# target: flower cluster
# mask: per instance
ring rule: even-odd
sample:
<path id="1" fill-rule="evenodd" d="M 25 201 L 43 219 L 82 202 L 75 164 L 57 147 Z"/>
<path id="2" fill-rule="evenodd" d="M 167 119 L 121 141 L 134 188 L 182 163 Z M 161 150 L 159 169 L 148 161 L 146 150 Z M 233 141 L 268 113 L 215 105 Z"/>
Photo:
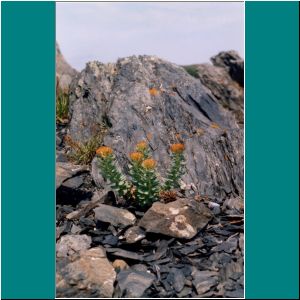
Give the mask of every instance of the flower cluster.
<path id="1" fill-rule="evenodd" d="M 124 175 L 122 175 L 120 171 L 117 168 L 115 162 L 115 158 L 113 154 L 113 150 L 109 147 L 103 146 L 96 150 L 96 154 L 97 154 L 99 158 L 98 160 L 100 169 L 101 169 L 103 177 L 109 181 L 111 185 L 112 188 L 117 192 L 119 196 L 125 196 L 129 193 L 130 189 L 130 185 L 127 181 Z"/>
<path id="2" fill-rule="evenodd" d="M 175 188 L 179 187 L 179 180 L 184 170 L 184 157 L 183 153 L 185 148 L 184 144 L 172 144 L 170 147 L 172 163 L 167 173 L 167 177 L 164 184 L 161 186 L 158 180 L 156 170 L 157 164 L 156 160 L 151 157 L 148 143 L 145 141 L 141 141 L 135 146 L 135 151 L 129 154 L 130 163 L 129 167 L 130 171 L 131 182 L 127 181 L 124 175 L 121 174 L 116 167 L 115 158 L 113 154 L 113 150 L 109 147 L 105 146 L 100 147 L 96 152 L 99 158 L 101 172 L 104 177 L 105 178 L 110 181 L 112 187 L 117 191 L 119 195 L 128 198 L 132 197 L 137 200 L 141 206 L 148 206 L 153 202 L 158 200 L 162 192 L 169 191 Z"/>

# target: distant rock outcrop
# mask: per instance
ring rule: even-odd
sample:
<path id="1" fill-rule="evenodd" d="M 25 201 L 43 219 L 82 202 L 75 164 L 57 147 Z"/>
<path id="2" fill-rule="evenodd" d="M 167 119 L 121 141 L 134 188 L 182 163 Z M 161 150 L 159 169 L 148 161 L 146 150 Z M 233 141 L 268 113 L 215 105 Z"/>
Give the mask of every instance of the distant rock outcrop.
<path id="1" fill-rule="evenodd" d="M 67 63 L 65 59 L 60 50 L 58 43 L 56 43 L 56 70 L 57 88 L 65 92 L 67 92 L 71 83 L 72 79 L 76 76 L 78 72 Z"/>
<path id="2" fill-rule="evenodd" d="M 194 78 L 186 72 L 184 68 L 153 56 L 134 56 L 120 59 L 114 64 L 103 64 L 99 62 L 91 62 L 87 64 L 85 69 L 73 80 L 70 89 L 70 135 L 73 140 L 83 142 L 87 141 L 97 134 L 104 122 L 109 129 L 104 138 L 104 144 L 110 146 L 115 150 L 121 167 L 127 171 L 128 160 L 127 154 L 134 149 L 135 143 L 141 140 L 148 140 L 155 159 L 159 161 L 159 171 L 164 175 L 170 161 L 168 151 L 170 143 L 179 142 L 184 142 L 186 146 L 186 167 L 187 171 L 183 178 L 182 187 L 191 187 L 202 195 L 208 195 L 217 199 L 222 199 L 232 196 L 243 195 L 243 158 L 243 130 L 238 124 L 234 109 L 229 104 L 227 108 L 225 102 L 231 103 L 231 98 L 243 96 L 234 95 L 234 88 L 229 86 L 234 83 L 237 89 L 243 90 L 241 86 L 228 75 L 227 66 L 227 60 L 223 59 L 226 68 L 213 66 L 206 68 L 206 80 Z M 231 84 L 222 84 L 222 78 Z M 226 98 L 220 96 L 226 91 Z M 236 77 L 237 71 L 232 70 Z M 238 109 L 242 109 L 242 104 Z"/>
<path id="3" fill-rule="evenodd" d="M 205 64 L 193 65 L 192 67 L 195 73 L 202 83 L 203 85 L 207 87 L 218 101 L 220 103 L 227 109 L 228 109 L 234 113 L 240 126 L 243 127 L 244 121 L 244 60 L 234 51 L 230 51 L 226 52 L 221 52 L 217 55 L 211 58 L 213 64 Z"/>

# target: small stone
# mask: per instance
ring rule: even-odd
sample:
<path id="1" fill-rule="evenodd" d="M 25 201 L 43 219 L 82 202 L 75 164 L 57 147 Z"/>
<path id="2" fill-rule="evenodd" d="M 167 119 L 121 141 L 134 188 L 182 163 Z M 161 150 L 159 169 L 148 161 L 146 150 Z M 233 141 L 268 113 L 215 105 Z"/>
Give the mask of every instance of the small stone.
<path id="1" fill-rule="evenodd" d="M 195 287 L 199 296 L 204 294 L 209 291 L 212 287 L 216 286 L 218 282 L 218 276 L 217 278 L 218 273 L 217 272 L 207 271 L 202 271 L 194 270 L 192 274 L 193 278 L 194 278 L 193 283 L 193 284 Z"/>
<path id="2" fill-rule="evenodd" d="M 105 244 L 107 244 L 112 246 L 116 246 L 118 243 L 118 237 L 113 235 L 106 235 L 108 236 L 104 236 L 106 237 L 104 238 L 102 243 Z"/>
<path id="3" fill-rule="evenodd" d="M 226 199 L 222 206 L 222 211 L 228 214 L 239 214 L 243 213 L 244 209 L 244 202 L 241 197 L 238 197 L 234 198 Z"/>
<path id="4" fill-rule="evenodd" d="M 124 296 L 130 298 L 135 298 L 142 297 L 142 296 L 148 287 L 149 288 L 152 284 L 155 278 L 155 276 L 150 273 L 146 272 L 135 271 L 130 269 L 131 270 L 122 271 L 118 274 L 117 278 L 118 284 Z"/>
<path id="5" fill-rule="evenodd" d="M 242 234 L 244 233 L 240 234 L 239 239 L 239 247 L 241 250 L 243 257 L 244 255 L 244 234 Z"/>
<path id="6" fill-rule="evenodd" d="M 82 230 L 81 227 L 77 226 L 78 225 L 73 224 L 71 228 L 71 233 L 73 234 L 77 234 Z"/>
<path id="7" fill-rule="evenodd" d="M 127 229 L 127 230 L 124 235 L 125 238 L 127 243 L 134 243 L 146 237 L 145 232 L 142 228 L 141 228 L 138 226 L 134 226 Z"/>
<path id="8" fill-rule="evenodd" d="M 69 179 L 68 179 L 61 184 L 65 187 L 66 187 L 70 188 L 75 189 L 79 188 L 84 182 L 83 176 L 77 176 L 73 177 Z"/>
<path id="9" fill-rule="evenodd" d="M 190 287 L 184 287 L 181 292 L 177 294 L 178 298 L 184 298 L 188 296 L 188 295 L 192 293 L 192 288 Z"/>
<path id="10" fill-rule="evenodd" d="M 95 218 L 96 220 L 109 223 L 117 227 L 126 227 L 135 223 L 136 219 L 136 217 L 126 209 L 117 208 L 115 207 L 103 204 L 99 204 L 99 206 L 98 207 L 94 209 L 95 214 Z"/>
<path id="11" fill-rule="evenodd" d="M 116 272 L 118 272 L 122 270 L 125 270 L 129 268 L 128 264 L 123 260 L 119 259 L 116 259 L 113 263 L 113 267 L 115 268 Z"/>
<path id="12" fill-rule="evenodd" d="M 131 269 L 137 271 L 143 272 L 147 272 L 148 269 L 146 265 L 140 264 L 136 264 L 132 266 Z"/>
<path id="13" fill-rule="evenodd" d="M 216 246 L 211 249 L 212 252 L 217 252 L 224 251 L 228 253 L 232 253 L 233 251 L 237 249 L 237 244 L 238 242 L 236 238 L 234 237 L 229 237 L 227 240 L 220 244 Z"/>
<path id="14" fill-rule="evenodd" d="M 80 252 L 80 251 L 87 250 L 91 245 L 91 241 L 92 243 L 91 237 L 90 237 L 86 235 L 65 235 L 60 238 L 56 245 L 56 253 L 57 257 L 66 257 L 71 256 Z"/>
<path id="15" fill-rule="evenodd" d="M 57 162 L 56 165 L 56 189 L 58 189 L 62 184 L 64 182 L 68 179 L 83 171 L 87 171 L 87 169 L 86 168 L 82 166 L 76 165 L 70 164 L 72 163 Z"/>
<path id="16" fill-rule="evenodd" d="M 172 268 L 170 272 L 167 277 L 168 282 L 172 285 L 176 292 L 179 293 L 183 288 L 185 284 L 185 279 L 184 275 L 181 270 L 176 268 Z"/>
<path id="17" fill-rule="evenodd" d="M 117 248 L 107 248 L 106 251 L 110 253 L 110 254 L 114 256 L 126 258 L 134 260 L 143 261 L 143 256 L 138 254 L 135 252 L 125 250 Z"/>
<path id="18" fill-rule="evenodd" d="M 242 289 L 236 289 L 238 290 L 230 291 L 226 291 L 224 295 L 225 297 L 230 298 L 244 298 L 244 290 Z"/>

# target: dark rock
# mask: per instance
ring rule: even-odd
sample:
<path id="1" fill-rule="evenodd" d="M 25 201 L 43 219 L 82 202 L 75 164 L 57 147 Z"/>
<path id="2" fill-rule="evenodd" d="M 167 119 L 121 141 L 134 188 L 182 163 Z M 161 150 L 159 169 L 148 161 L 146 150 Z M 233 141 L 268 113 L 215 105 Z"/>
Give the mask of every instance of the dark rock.
<path id="1" fill-rule="evenodd" d="M 77 176 L 73 177 L 69 179 L 68 179 L 62 183 L 62 185 L 69 188 L 76 189 L 80 187 L 84 182 L 84 177 L 82 176 Z"/>
<path id="2" fill-rule="evenodd" d="M 86 250 L 91 247 L 91 237 L 90 237 L 86 235 L 65 235 L 60 238 L 56 245 L 56 253 L 57 257 L 64 257 L 71 256 L 75 254 L 77 254 L 81 251 Z"/>
<path id="3" fill-rule="evenodd" d="M 112 246 L 116 246 L 117 245 L 119 240 L 117 236 L 112 235 L 109 235 L 105 236 L 105 237 L 102 242 L 103 244 L 107 244 Z"/>
<path id="4" fill-rule="evenodd" d="M 133 260 L 143 261 L 144 260 L 143 256 L 138 254 L 135 252 L 133 252 L 125 250 L 118 248 L 106 248 L 106 251 L 112 255 L 114 256 L 126 258 Z"/>
<path id="5" fill-rule="evenodd" d="M 114 207 L 107 205 L 103 204 L 99 204 L 99 206 L 98 207 L 94 209 L 95 215 L 95 219 L 103 222 L 107 222 L 115 226 L 122 227 L 124 227 L 135 224 L 136 218 L 132 213 L 131 214 L 128 210 Z"/>
<path id="6" fill-rule="evenodd" d="M 100 247 L 94 248 L 82 252 L 79 258 L 73 262 L 71 262 L 64 267 L 60 269 L 57 278 L 56 289 L 57 293 L 57 297 L 84 298 L 108 298 L 112 297 L 114 287 L 113 287 L 116 276 L 115 270 L 106 258 L 104 249 Z"/>
<path id="7" fill-rule="evenodd" d="M 146 257 L 145 260 L 145 261 L 152 262 L 150 261 L 155 261 L 157 262 L 160 258 L 164 256 L 168 250 L 168 246 L 171 242 L 172 244 L 173 239 L 169 241 L 164 240 L 160 241 L 159 240 L 159 244 L 157 249 L 154 254 L 150 254 L 152 255 Z"/>
<path id="8" fill-rule="evenodd" d="M 133 226 L 126 230 L 125 234 L 124 235 L 125 238 L 127 243 L 134 243 L 144 238 L 145 238 L 145 231 L 141 228 L 138 226 Z"/>
<path id="9" fill-rule="evenodd" d="M 211 58 L 211 60 L 215 66 L 222 67 L 228 70 L 228 72 L 232 78 L 234 80 L 239 83 L 243 88 L 244 84 L 244 62 L 243 60 L 236 51 L 223 51 L 225 52 L 221 52 L 217 55 Z"/>
<path id="10" fill-rule="evenodd" d="M 56 189 L 58 189 L 61 185 L 64 182 L 68 179 L 74 176 L 80 172 L 87 171 L 87 168 L 83 166 L 76 165 L 70 164 L 72 163 L 57 162 L 56 165 Z"/>
<path id="11" fill-rule="evenodd" d="M 192 274 L 193 278 L 193 284 L 196 289 L 199 296 L 204 294 L 209 291 L 212 287 L 216 286 L 218 282 L 218 274 L 217 272 L 207 271 L 202 271 L 194 270 Z"/>
<path id="12" fill-rule="evenodd" d="M 147 288 L 149 288 L 153 282 L 155 278 L 155 276 L 147 272 L 144 272 L 132 270 L 125 270 L 127 271 L 122 271 L 118 273 L 117 278 L 118 284 L 124 296 L 130 298 L 130 297 L 135 298 L 142 297 Z"/>
<path id="13" fill-rule="evenodd" d="M 79 221 L 83 228 L 84 227 L 95 227 L 95 221 L 93 219 L 89 218 L 80 217 Z"/>
<path id="14" fill-rule="evenodd" d="M 192 253 L 199 249 L 199 246 L 197 245 L 193 245 L 188 247 L 184 247 L 178 251 L 181 251 L 179 252 L 185 255 L 191 254 Z"/>
<path id="15" fill-rule="evenodd" d="M 230 298 L 244 298 L 244 290 L 242 289 L 236 289 L 238 290 L 230 291 L 226 291 L 224 295 L 225 297 Z"/>
<path id="16" fill-rule="evenodd" d="M 145 228 L 147 232 L 159 233 L 179 238 L 184 238 L 189 239 L 195 236 L 208 222 L 212 216 L 209 210 L 204 205 L 193 200 L 183 199 L 178 200 L 167 204 L 156 202 L 152 206 L 146 213 L 139 223 L 139 226 Z"/>
<path id="17" fill-rule="evenodd" d="M 229 194 L 238 195 L 243 195 L 243 131 L 238 125 L 233 114 L 222 107 L 214 96 L 203 86 L 199 80 L 192 77 L 181 67 L 152 56 L 133 56 L 128 58 L 121 59 L 115 64 L 104 64 L 97 62 L 90 62 L 72 83 L 70 102 L 70 135 L 73 140 L 83 142 L 88 140 L 98 133 L 103 122 L 107 124 L 108 131 L 104 138 L 104 144 L 114 148 L 121 168 L 128 170 L 128 151 L 133 150 L 136 142 L 147 138 L 151 134 L 150 146 L 153 151 L 153 157 L 159 161 L 158 168 L 163 177 L 170 162 L 168 151 L 170 143 L 183 139 L 186 146 L 185 154 L 187 171 L 183 178 L 183 182 L 187 184 L 194 184 L 198 192 L 205 195 L 212 195 L 219 198 L 223 198 Z M 93 161 L 92 168 L 92 174 L 96 183 L 102 185 L 103 181 L 94 178 L 99 175 L 98 167 Z M 157 90 L 156 95 L 150 95 L 149 88 L 152 84 Z"/>
<path id="18" fill-rule="evenodd" d="M 244 233 L 240 234 L 239 239 L 239 247 L 241 250 L 243 257 L 244 255 L 244 234 L 242 234 Z"/>
<path id="19" fill-rule="evenodd" d="M 192 292 L 192 288 L 190 287 L 184 287 L 180 293 L 177 294 L 178 298 L 184 298 L 191 294 Z"/>
<path id="20" fill-rule="evenodd" d="M 185 277 L 183 273 L 180 269 L 174 268 L 173 267 L 170 271 L 170 272 L 167 277 L 168 282 L 170 283 L 177 293 L 179 293 L 183 288 L 185 284 Z"/>
<path id="21" fill-rule="evenodd" d="M 212 248 L 212 251 L 215 252 L 224 251 L 228 253 L 231 253 L 237 249 L 237 245 L 238 241 L 236 237 L 229 237 L 227 240 L 220 244 Z"/>
<path id="22" fill-rule="evenodd" d="M 132 265 L 131 268 L 132 270 L 142 272 L 147 272 L 148 269 L 146 265 L 140 264 L 134 264 L 136 265 Z"/>

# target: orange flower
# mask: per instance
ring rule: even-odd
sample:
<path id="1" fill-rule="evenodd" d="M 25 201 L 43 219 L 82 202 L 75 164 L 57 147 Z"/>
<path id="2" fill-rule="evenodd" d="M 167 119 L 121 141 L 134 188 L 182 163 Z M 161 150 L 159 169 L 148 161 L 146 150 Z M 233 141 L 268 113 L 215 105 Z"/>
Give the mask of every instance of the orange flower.
<path id="1" fill-rule="evenodd" d="M 136 145 L 136 149 L 139 151 L 143 151 L 147 149 L 148 145 L 146 141 L 142 141 L 140 142 Z"/>
<path id="2" fill-rule="evenodd" d="M 156 161 L 153 159 L 149 158 L 149 159 L 144 160 L 142 164 L 143 167 L 148 170 L 152 170 L 154 169 L 156 165 Z"/>
<path id="3" fill-rule="evenodd" d="M 141 160 L 145 157 L 144 156 L 141 152 L 132 152 L 130 155 L 131 160 L 137 162 L 143 161 Z"/>
<path id="4" fill-rule="evenodd" d="M 159 91 L 155 88 L 151 88 L 150 87 L 149 92 L 151 96 L 155 96 L 159 94 Z"/>
<path id="5" fill-rule="evenodd" d="M 221 127 L 216 123 L 211 123 L 210 127 L 215 129 L 219 129 Z"/>
<path id="6" fill-rule="evenodd" d="M 96 150 L 96 154 L 102 157 L 103 158 L 104 158 L 112 154 L 113 152 L 113 151 L 110 147 L 104 146 L 102 146 Z"/>
<path id="7" fill-rule="evenodd" d="M 184 144 L 179 143 L 177 144 L 172 144 L 170 147 L 171 152 L 176 153 L 181 153 L 183 152 L 185 148 Z"/>

